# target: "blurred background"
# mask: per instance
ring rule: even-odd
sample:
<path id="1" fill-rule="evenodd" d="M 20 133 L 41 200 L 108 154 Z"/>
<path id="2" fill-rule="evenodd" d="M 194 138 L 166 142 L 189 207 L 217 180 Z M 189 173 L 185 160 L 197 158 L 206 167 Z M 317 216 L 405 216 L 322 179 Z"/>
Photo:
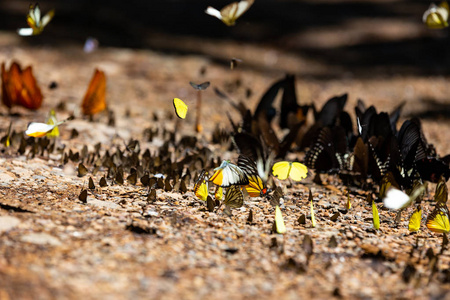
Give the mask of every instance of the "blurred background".
<path id="1" fill-rule="evenodd" d="M 65 0 L 61 1 L 39 1 L 43 14 L 54 7 L 57 13 L 51 23 L 40 37 L 23 38 L 23 43 L 34 45 L 83 45 L 87 37 L 96 37 L 102 47 L 120 47 L 157 50 L 166 53 L 203 55 L 218 63 L 228 64 L 230 57 L 244 58 L 247 67 L 269 72 L 285 71 L 314 78 L 365 77 L 401 75 L 448 75 L 450 71 L 450 58 L 448 30 L 433 30 L 426 28 L 422 22 L 422 15 L 431 2 L 412 0 L 368 0 L 364 1 L 330 0 L 291 1 L 285 0 L 256 0 L 254 4 L 233 27 L 227 27 L 218 20 L 204 13 L 205 8 L 210 5 L 219 9 L 231 2 L 222 0 L 206 1 L 192 0 L 112 1 Z M 26 17 L 29 1 L 9 0 L 0 2 L 0 30 L 14 32 L 19 27 L 27 27 Z"/>

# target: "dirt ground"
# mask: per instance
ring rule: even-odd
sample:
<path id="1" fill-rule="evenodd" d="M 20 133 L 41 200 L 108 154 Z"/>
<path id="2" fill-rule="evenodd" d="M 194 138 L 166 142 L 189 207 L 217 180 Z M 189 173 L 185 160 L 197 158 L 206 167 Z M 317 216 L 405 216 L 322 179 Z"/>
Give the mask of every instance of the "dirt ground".
<path id="1" fill-rule="evenodd" d="M 78 162 L 61 163 L 63 156 L 57 153 L 31 156 L 28 150 L 23 156 L 4 147 L 0 159 L 0 299 L 118 299 L 139 298 L 162 299 L 265 299 L 332 298 L 450 298 L 450 251 L 445 250 L 437 261 L 429 252 L 440 252 L 442 237 L 426 229 L 424 222 L 432 204 L 435 184 L 429 184 L 420 233 L 410 234 L 407 227 L 411 209 L 404 212 L 400 223 L 394 224 L 395 213 L 379 205 L 381 228 L 377 232 L 372 225 L 372 207 L 365 202 L 366 191 L 351 188 L 352 209 L 346 211 L 344 189 L 335 176 L 323 177 L 328 186 L 314 184 L 311 176 L 299 183 L 280 182 L 286 192 L 282 209 L 288 233 L 281 235 L 271 233 L 275 209 L 262 198 L 247 199 L 243 208 L 234 210 L 231 218 L 220 212 L 208 212 L 205 203 L 194 197 L 192 179 L 186 193 L 157 189 L 157 201 L 147 201 L 148 189 L 140 184 L 115 184 L 108 180 L 108 187 L 99 188 L 99 179 L 106 174 L 102 169 L 93 176 L 93 165 L 88 165 L 89 175 L 77 177 Z M 160 32 L 150 34 L 143 47 L 129 48 L 103 44 L 93 53 L 83 53 L 81 41 L 75 39 L 57 43 L 37 37 L 30 42 L 10 31 L 0 31 L 0 62 L 18 61 L 24 66 L 31 65 L 44 95 L 44 105 L 36 112 L 14 107 L 12 116 L 5 107 L 1 108 L 0 122 L 1 136 L 5 135 L 11 121 L 16 132 L 24 131 L 30 121 L 44 122 L 50 110 L 63 102 L 66 108 L 57 110 L 58 118 L 63 119 L 73 113 L 76 118 L 60 127 L 61 135 L 56 145 L 75 152 L 86 146 L 91 153 L 97 143 L 101 143 L 101 156 L 107 150 L 124 149 L 130 139 L 140 140 L 141 154 L 147 149 L 157 151 L 165 141 L 162 133 L 149 142 L 144 135 L 145 128 L 173 129 L 176 124 L 171 100 L 175 97 L 185 100 L 190 110 L 186 119 L 182 121 L 176 136 L 193 135 L 198 137 L 200 146 L 208 148 L 214 157 L 237 159 L 238 155 L 210 142 L 215 125 L 231 130 L 225 111 L 238 121 L 240 116 L 229 104 L 214 93 L 213 88 L 217 87 L 254 109 L 265 90 L 288 71 L 297 75 L 296 87 L 300 103 L 314 103 L 318 108 L 334 95 L 349 93 L 346 110 L 353 115 L 356 102 L 360 99 L 382 111 L 390 111 L 402 101 L 407 101 L 399 123 L 415 115 L 422 119 L 425 136 L 442 156 L 450 154 L 449 61 L 447 56 L 448 32 L 429 32 L 414 18 L 398 21 L 392 16 L 383 19 L 367 17 L 286 34 L 271 43 L 231 38 L 216 39 L 206 34 L 193 36 Z M 115 113 L 115 126 L 108 126 L 107 114 L 96 115 L 93 122 L 81 117 L 80 104 L 95 67 L 107 73 L 107 106 Z M 210 81 L 212 86 L 203 93 L 203 133 L 194 133 L 194 110 L 196 94 L 188 82 Z M 87 204 L 78 199 L 80 192 L 88 187 L 89 176 L 93 178 L 96 188 L 88 193 Z M 317 227 L 311 227 L 308 191 L 313 193 Z M 235 70 L 230 70 L 228 62 L 233 56 L 244 60 Z M 305 153 L 289 153 L 288 159 L 302 158 Z M 261 15 L 262 8 L 250 16 L 250 23 Z M 414 1 L 410 11 L 419 12 L 422 7 Z M 396 11 L 405 5 L 403 1 L 393 1 Z M 306 215 L 306 224 L 299 224 L 300 215 Z M 390 1 L 371 1 L 383 7 Z M 308 236 L 313 240 L 313 249 L 307 247 Z M 329 220 L 337 211 L 340 216 L 334 221 Z M 72 129 L 78 130 L 78 136 L 71 138 Z M 248 221 L 249 211 L 253 211 L 253 222 Z M 52 82 L 57 82 L 57 89 L 48 88 Z M 375 46 L 368 43 L 370 39 L 379 41 Z M 389 44 L 383 53 L 383 43 Z M 383 54 L 390 58 L 383 62 Z"/>

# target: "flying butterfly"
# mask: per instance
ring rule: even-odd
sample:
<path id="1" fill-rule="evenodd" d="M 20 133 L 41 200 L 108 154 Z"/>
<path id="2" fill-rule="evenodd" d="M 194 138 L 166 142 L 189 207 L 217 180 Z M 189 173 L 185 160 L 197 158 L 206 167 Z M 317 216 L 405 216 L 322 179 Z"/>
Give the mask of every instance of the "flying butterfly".
<path id="1" fill-rule="evenodd" d="M 227 207 L 232 208 L 239 208 L 243 206 L 244 200 L 244 196 L 242 191 L 238 185 L 233 185 L 228 188 L 227 188 L 224 202 L 223 202 Z"/>
<path id="2" fill-rule="evenodd" d="M 41 34 L 43 31 L 45 26 L 50 22 L 54 15 L 55 11 L 53 10 L 49 11 L 46 15 L 41 18 L 41 12 L 38 4 L 34 5 L 30 4 L 28 13 L 27 18 L 27 22 L 30 28 L 21 28 L 17 30 L 18 34 L 22 36 L 28 36 Z"/>
<path id="3" fill-rule="evenodd" d="M 398 189 L 394 188 L 389 189 L 383 201 L 384 206 L 390 209 L 395 209 L 393 210 L 402 209 L 408 207 L 412 203 L 418 199 L 422 197 L 426 189 L 426 184 L 422 184 L 416 186 L 412 191 L 410 195 L 408 195 L 402 191 Z"/>
<path id="4" fill-rule="evenodd" d="M 423 15 L 423 21 L 428 28 L 433 29 L 442 29 L 449 26 L 448 22 L 449 10 L 449 6 L 447 2 L 448 1 L 442 1 L 438 6 L 433 3 L 430 6 L 425 12 Z"/>
<path id="5" fill-rule="evenodd" d="M 208 173 L 203 170 L 202 171 L 197 181 L 194 186 L 194 192 L 197 197 L 201 200 L 206 201 L 208 196 L 208 187 L 206 179 Z"/>
<path id="6" fill-rule="evenodd" d="M 73 117 L 69 117 L 68 119 L 58 122 L 55 124 L 48 124 L 44 123 L 34 122 L 29 123 L 29 124 L 26 131 L 25 132 L 26 135 L 33 137 L 42 137 L 53 131 L 58 126 L 68 121 L 73 119 Z"/>
<path id="7" fill-rule="evenodd" d="M 107 108 L 106 99 L 106 77 L 104 72 L 97 69 L 95 69 L 94 74 L 85 95 L 81 106 L 83 114 L 91 116 L 100 112 Z"/>
<path id="8" fill-rule="evenodd" d="M 438 201 L 436 205 L 435 209 L 428 215 L 426 225 L 429 230 L 438 233 L 443 233 L 448 234 L 446 233 L 450 232 L 449 211 L 447 206 L 446 203 L 445 203 Z"/>
<path id="9" fill-rule="evenodd" d="M 300 163 L 296 162 L 281 161 L 274 164 L 272 168 L 272 174 L 276 177 L 281 180 L 286 180 L 289 176 L 292 180 L 296 181 L 300 181 L 305 178 L 306 178 L 308 174 L 308 170 L 306 166 Z"/>
<path id="10" fill-rule="evenodd" d="M 233 26 L 238 18 L 250 8 L 254 1 L 255 0 L 243 0 L 239 2 L 234 2 L 222 8 L 220 11 L 210 6 L 206 9 L 205 13 L 215 17 L 222 21 L 225 25 L 229 26 Z"/>
<path id="11" fill-rule="evenodd" d="M 219 167 L 214 169 L 215 173 L 210 177 L 209 181 L 213 182 L 216 185 L 223 187 L 228 187 L 232 185 L 245 185 L 249 184 L 249 180 L 243 170 L 242 170 L 237 166 L 231 163 L 230 161 L 224 160 Z"/>
<path id="12" fill-rule="evenodd" d="M 173 100 L 173 104 L 177 117 L 181 119 L 185 119 L 187 114 L 188 108 L 188 107 L 182 100 L 178 98 L 174 98 Z"/>
<path id="13" fill-rule="evenodd" d="M 283 218 L 281 210 L 279 206 L 277 204 L 275 212 L 275 225 L 277 233 L 282 234 L 286 233 L 286 227 Z"/>
<path id="14" fill-rule="evenodd" d="M 190 84 L 194 89 L 199 90 L 205 90 L 210 86 L 210 82 L 208 81 L 206 82 L 204 82 L 200 84 L 197 84 L 193 82 L 190 82 Z"/>
<path id="15" fill-rule="evenodd" d="M 415 232 L 420 230 L 420 226 L 422 215 L 422 210 L 420 206 L 416 208 L 410 218 L 408 228 L 410 232 Z"/>

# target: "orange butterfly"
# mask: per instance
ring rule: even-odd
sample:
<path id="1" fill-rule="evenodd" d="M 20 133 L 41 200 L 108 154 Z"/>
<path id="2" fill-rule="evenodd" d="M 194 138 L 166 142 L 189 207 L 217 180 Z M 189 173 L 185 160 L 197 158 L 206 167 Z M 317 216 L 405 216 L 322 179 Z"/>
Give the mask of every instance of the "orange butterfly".
<path id="1" fill-rule="evenodd" d="M 5 63 L 3 63 L 1 68 L 2 94 L 2 103 L 9 108 L 15 105 L 22 106 L 28 109 L 35 110 L 39 108 L 42 104 L 43 98 L 41 91 L 32 72 L 32 68 L 30 65 L 22 71 L 21 67 L 17 62 L 13 62 L 8 71 L 6 70 Z"/>
<path id="2" fill-rule="evenodd" d="M 93 77 L 90 83 L 83 100 L 81 107 L 83 115 L 93 115 L 105 110 L 107 106 L 105 97 L 106 93 L 106 78 L 104 72 L 96 69 Z"/>

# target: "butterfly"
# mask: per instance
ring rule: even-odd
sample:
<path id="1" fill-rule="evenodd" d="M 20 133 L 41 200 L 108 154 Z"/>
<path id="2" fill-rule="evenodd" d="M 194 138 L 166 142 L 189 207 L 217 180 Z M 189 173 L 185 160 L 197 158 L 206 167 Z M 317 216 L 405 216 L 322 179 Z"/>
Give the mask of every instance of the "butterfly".
<path id="1" fill-rule="evenodd" d="M 43 98 L 41 91 L 34 77 L 31 65 L 22 71 L 21 67 L 17 62 L 13 62 L 7 72 L 4 62 L 2 65 L 2 71 L 1 75 L 2 83 L 2 100 L 3 104 L 10 108 L 15 105 L 23 106 L 28 109 L 35 110 L 39 108 L 42 104 Z"/>
<path id="2" fill-rule="evenodd" d="M 307 177 L 308 171 L 307 167 L 301 163 L 295 162 L 282 161 L 274 164 L 272 168 L 272 174 L 276 177 L 281 180 L 286 180 L 289 176 L 292 180 L 296 181 L 299 181 Z"/>
<path id="3" fill-rule="evenodd" d="M 49 118 L 48 118 L 46 123 L 50 125 L 55 125 L 58 123 L 56 118 L 56 114 L 54 110 L 52 109 L 50 112 Z M 54 138 L 59 137 L 60 133 L 59 132 L 58 126 L 55 126 L 53 130 L 48 133 L 47 134 L 48 137 Z"/>
<path id="4" fill-rule="evenodd" d="M 215 193 L 215 199 L 221 201 L 222 201 L 223 195 L 223 188 L 219 186 L 217 186 Z"/>
<path id="5" fill-rule="evenodd" d="M 31 3 L 29 7 L 29 12 L 27 16 L 27 22 L 30 28 L 21 28 L 17 30 L 18 34 L 22 36 L 28 36 L 41 34 L 43 31 L 45 26 L 50 22 L 54 15 L 55 11 L 53 10 L 49 11 L 46 15 L 41 18 L 41 12 L 38 4 L 33 5 Z"/>
<path id="6" fill-rule="evenodd" d="M 446 203 L 448 198 L 448 189 L 446 183 L 446 179 L 443 177 L 442 176 L 436 186 L 435 197 L 435 201 L 437 202 Z"/>
<path id="7" fill-rule="evenodd" d="M 376 205 L 374 201 L 372 199 L 372 205 L 373 221 L 373 225 L 376 230 L 378 230 L 380 227 L 380 223 L 378 210 Z"/>
<path id="8" fill-rule="evenodd" d="M 178 118 L 183 119 L 185 119 L 186 115 L 187 115 L 188 107 L 182 100 L 178 98 L 174 98 L 173 101 L 173 105 L 175 109 L 175 112 Z"/>
<path id="9" fill-rule="evenodd" d="M 450 231 L 449 212 L 447 205 L 445 203 L 438 201 L 436 205 L 435 209 L 428 215 L 426 225 L 429 230 L 438 233 L 443 233 L 447 234 Z"/>
<path id="10" fill-rule="evenodd" d="M 438 5 L 440 6 L 436 6 L 433 2 L 430 6 L 425 12 L 423 15 L 423 21 L 429 29 L 441 29 L 449 26 L 448 21 L 449 11 L 449 7 L 447 1 L 443 1 Z"/>
<path id="11" fill-rule="evenodd" d="M 313 198 L 311 190 L 310 189 L 309 194 L 310 207 L 311 219 L 313 229 L 315 226 L 316 228 L 316 223 L 314 211 L 313 202 Z"/>
<path id="12" fill-rule="evenodd" d="M 422 210 L 420 206 L 416 208 L 410 218 L 408 227 L 409 231 L 414 232 L 420 230 L 420 226 L 422 215 Z"/>
<path id="13" fill-rule="evenodd" d="M 34 122 L 29 123 L 29 124 L 26 131 L 25 132 L 26 135 L 33 137 L 42 137 L 53 131 L 58 126 L 68 121 L 73 119 L 73 117 L 69 117 L 69 118 L 54 124 L 48 124 L 44 123 Z"/>
<path id="14" fill-rule="evenodd" d="M 243 206 L 244 200 L 244 196 L 242 191 L 238 185 L 233 185 L 228 188 L 227 188 L 224 202 L 223 202 L 227 207 L 232 208 L 239 208 Z"/>
<path id="15" fill-rule="evenodd" d="M 92 78 L 83 100 L 81 107 L 83 115 L 89 115 L 91 116 L 100 112 L 107 108 L 106 99 L 106 78 L 104 72 L 97 69 L 95 69 L 94 74 Z"/>
<path id="16" fill-rule="evenodd" d="M 219 167 L 214 169 L 215 173 L 211 177 L 209 180 L 215 184 L 222 187 L 228 187 L 232 185 L 245 185 L 249 184 L 249 180 L 243 170 L 242 170 L 237 166 L 233 164 L 229 161 L 224 160 Z"/>
<path id="17" fill-rule="evenodd" d="M 281 210 L 279 206 L 277 204 L 275 212 L 275 225 L 277 233 L 282 234 L 286 233 L 286 227 L 283 218 Z"/>
<path id="18" fill-rule="evenodd" d="M 210 6 L 206 8 L 206 13 L 217 18 L 222 21 L 225 25 L 230 26 L 235 25 L 235 21 L 244 13 L 250 8 L 254 1 L 255 0 L 243 0 L 239 2 L 234 2 L 224 7 L 220 11 Z"/>
<path id="19" fill-rule="evenodd" d="M 392 188 L 400 189 L 400 188 L 393 175 L 392 172 L 389 172 L 385 174 L 381 181 L 380 186 L 379 198 L 383 199 L 384 198 L 386 197 L 387 191 L 391 189 Z"/>
<path id="20" fill-rule="evenodd" d="M 246 175 L 249 181 L 249 184 L 244 186 L 250 197 L 257 197 L 266 195 L 268 192 L 268 190 L 265 183 L 259 175 L 258 169 L 256 163 L 251 159 L 241 154 L 238 159 L 238 166 Z"/>
<path id="21" fill-rule="evenodd" d="M 392 188 L 387 191 L 386 196 L 383 200 L 384 206 L 390 209 L 402 209 L 408 207 L 412 203 L 418 199 L 422 197 L 426 189 L 426 183 L 421 185 L 417 185 L 412 191 L 410 195 L 408 195 L 402 191 L 396 188 Z"/>
<path id="22" fill-rule="evenodd" d="M 208 173 L 203 170 L 202 171 L 197 181 L 194 186 L 194 192 L 197 197 L 201 200 L 206 201 L 206 200 L 208 196 L 208 187 L 206 179 Z"/>
<path id="23" fill-rule="evenodd" d="M 190 85 L 195 89 L 200 91 L 201 90 L 205 90 L 210 86 L 210 82 L 208 81 L 206 82 L 204 82 L 200 84 L 195 84 L 194 82 L 190 82 Z"/>

